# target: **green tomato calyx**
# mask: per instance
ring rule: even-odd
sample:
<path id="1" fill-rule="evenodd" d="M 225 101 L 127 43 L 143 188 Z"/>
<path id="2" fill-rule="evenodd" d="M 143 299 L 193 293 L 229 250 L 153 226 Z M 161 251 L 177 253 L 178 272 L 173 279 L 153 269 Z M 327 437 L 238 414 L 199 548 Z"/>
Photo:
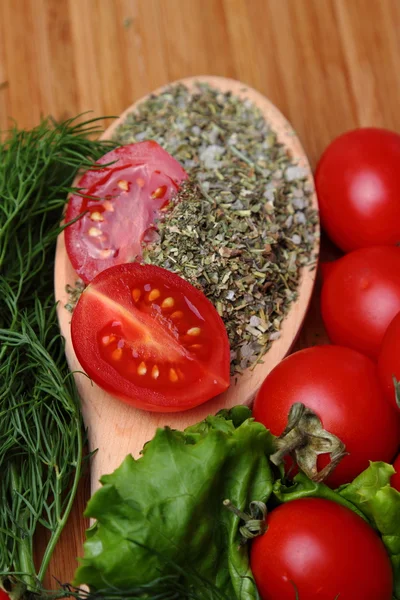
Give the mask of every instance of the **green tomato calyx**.
<path id="1" fill-rule="evenodd" d="M 339 463 L 348 453 L 344 444 L 338 437 L 325 430 L 319 417 L 312 410 L 301 403 L 294 403 L 289 411 L 288 424 L 285 430 L 276 440 L 277 451 L 269 457 L 276 466 L 282 465 L 285 455 L 292 455 L 299 468 L 313 481 L 321 482 L 329 476 Z M 319 454 L 330 454 L 330 463 L 318 472 L 317 461 Z"/>
<path id="2" fill-rule="evenodd" d="M 267 509 L 265 503 L 258 501 L 252 501 L 249 506 L 250 514 L 245 513 L 232 504 L 231 500 L 227 499 L 223 501 L 224 506 L 242 520 L 244 524 L 240 526 L 239 531 L 241 538 L 240 545 L 245 545 L 248 541 L 265 533 L 267 529 L 266 519 Z"/>

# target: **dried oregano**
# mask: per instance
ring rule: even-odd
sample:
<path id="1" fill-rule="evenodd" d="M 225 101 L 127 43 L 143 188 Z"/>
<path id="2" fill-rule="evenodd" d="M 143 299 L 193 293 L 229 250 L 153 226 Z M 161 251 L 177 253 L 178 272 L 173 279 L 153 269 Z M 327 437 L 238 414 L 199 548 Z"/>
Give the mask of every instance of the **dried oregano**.
<path id="1" fill-rule="evenodd" d="M 312 190 L 306 178 L 308 173 L 293 162 L 284 146 L 278 143 L 276 135 L 265 121 L 259 109 L 250 102 L 199 83 L 194 94 L 181 84 L 172 86 L 158 96 L 152 95 L 127 117 L 114 136 L 115 141 L 124 144 L 151 139 L 155 140 L 179 161 L 189 173 L 191 179 L 181 190 L 159 224 L 159 235 L 152 245 L 143 247 L 143 261 L 161 266 L 177 273 L 202 290 L 213 303 L 224 320 L 231 344 L 232 372 L 239 372 L 258 363 L 275 339 L 279 338 L 281 323 L 296 297 L 301 267 L 314 264 L 313 249 L 317 232 L 317 215 L 310 202 Z"/>

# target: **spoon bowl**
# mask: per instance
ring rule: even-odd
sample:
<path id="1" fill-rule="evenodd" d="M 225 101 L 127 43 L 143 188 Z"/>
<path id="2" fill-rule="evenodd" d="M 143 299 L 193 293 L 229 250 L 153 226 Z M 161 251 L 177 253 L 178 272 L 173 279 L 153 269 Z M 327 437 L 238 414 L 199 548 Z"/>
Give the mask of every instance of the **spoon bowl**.
<path id="1" fill-rule="evenodd" d="M 297 301 L 293 302 L 287 315 L 282 324 L 280 338 L 274 341 L 260 364 L 251 369 L 247 369 L 227 391 L 197 408 L 179 413 L 152 413 L 139 410 L 117 400 L 96 385 L 83 373 L 72 346 L 70 328 L 71 314 L 64 308 L 68 300 L 66 285 L 73 285 L 78 278 L 71 265 L 65 248 L 64 233 L 58 237 L 55 266 L 55 293 L 58 304 L 58 315 L 61 331 L 65 339 L 65 350 L 70 369 L 73 370 L 82 403 L 83 416 L 88 429 L 90 449 L 99 449 L 92 460 L 91 471 L 91 485 L 93 493 L 99 486 L 99 478 L 103 474 L 112 472 L 129 453 L 138 458 L 144 443 L 153 437 L 156 428 L 166 426 L 176 429 L 182 429 L 223 408 L 228 408 L 238 404 L 250 404 L 266 376 L 290 351 L 299 333 L 310 302 L 317 270 L 303 267 L 299 284 Z M 313 186 L 312 173 L 304 151 L 292 128 L 277 108 L 259 93 L 240 82 L 220 77 L 193 77 L 174 82 L 184 84 L 191 91 L 197 82 L 203 82 L 223 92 L 229 91 L 244 100 L 249 100 L 259 108 L 277 135 L 278 141 L 284 145 L 294 161 L 307 172 L 309 183 Z M 107 129 L 102 138 L 111 139 L 117 128 L 124 120 L 146 97 L 131 106 Z M 319 231 L 316 233 L 313 253 L 317 258 L 319 251 Z M 316 195 L 312 194 L 311 201 L 313 208 L 318 210 Z M 163 92 L 165 87 L 152 92 L 156 95 Z"/>

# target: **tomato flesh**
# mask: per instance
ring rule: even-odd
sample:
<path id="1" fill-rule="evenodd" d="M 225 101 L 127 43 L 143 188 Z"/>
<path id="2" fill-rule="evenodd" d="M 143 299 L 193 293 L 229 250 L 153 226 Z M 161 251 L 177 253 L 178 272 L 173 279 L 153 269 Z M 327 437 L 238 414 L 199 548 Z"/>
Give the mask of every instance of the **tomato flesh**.
<path id="1" fill-rule="evenodd" d="M 396 400 L 396 396 L 393 378 L 400 382 L 400 311 L 390 324 L 385 334 L 380 351 L 378 361 L 378 370 L 384 392 L 389 401 L 394 405 L 396 409 L 400 410 Z"/>
<path id="2" fill-rule="evenodd" d="M 396 244 L 400 242 L 400 181 L 398 175 L 400 168 L 400 134 L 377 128 L 361 128 L 347 133 L 337 138 L 327 147 L 317 166 L 315 178 L 322 224 L 329 236 L 345 252 L 368 246 Z"/>
<path id="3" fill-rule="evenodd" d="M 320 418 L 324 428 L 341 439 L 350 455 L 344 457 L 325 483 L 333 487 L 349 482 L 369 466 L 369 461 L 382 461 L 390 463 L 398 451 L 400 438 L 400 416 L 386 400 L 381 390 L 375 364 L 368 358 L 349 348 L 327 345 L 309 348 L 290 355 L 274 368 L 264 381 L 255 399 L 253 414 L 256 420 L 262 422 L 274 435 L 281 436 L 286 426 L 290 408 L 296 402 L 301 402 L 314 411 Z M 319 470 L 329 462 L 327 455 L 318 456 Z"/>
<path id="4" fill-rule="evenodd" d="M 111 267 L 98 275 L 84 291 L 74 311 L 71 324 L 72 341 L 78 359 L 86 373 L 101 387 L 113 395 L 137 407 L 155 411 L 172 411 L 185 410 L 202 403 L 223 391 L 229 386 L 229 372 L 230 354 L 228 337 L 222 320 L 212 305 L 203 294 L 177 275 L 155 266 L 131 263 Z"/>
<path id="5" fill-rule="evenodd" d="M 77 184 L 86 198 L 74 193 L 70 196 L 66 213 L 66 222 L 71 221 L 83 213 L 85 214 L 65 229 L 65 239 L 66 247 L 72 266 L 86 284 L 99 272 L 113 265 L 132 261 L 141 254 L 142 242 L 151 237 L 155 222 L 187 176 L 181 165 L 155 142 L 147 141 L 120 147 L 104 155 L 96 164 L 107 166 L 87 171 Z"/>
<path id="6" fill-rule="evenodd" d="M 321 296 L 321 312 L 327 332 L 332 343 L 351 347 L 375 359 L 378 355 L 386 331 L 391 321 L 400 310 L 400 247 L 383 246 L 372 248 L 366 248 L 354 251 L 341 258 L 325 273 Z"/>
<path id="7" fill-rule="evenodd" d="M 297 597 L 301 600 L 333 600 L 337 597 L 341 600 L 392 600 L 393 575 L 389 557 L 381 540 L 371 527 L 357 515 L 347 508 L 328 500 L 316 498 L 294 500 L 280 506 L 267 515 L 268 528 L 265 534 L 252 541 L 250 560 L 251 567 L 262 600 L 293 600 Z"/>

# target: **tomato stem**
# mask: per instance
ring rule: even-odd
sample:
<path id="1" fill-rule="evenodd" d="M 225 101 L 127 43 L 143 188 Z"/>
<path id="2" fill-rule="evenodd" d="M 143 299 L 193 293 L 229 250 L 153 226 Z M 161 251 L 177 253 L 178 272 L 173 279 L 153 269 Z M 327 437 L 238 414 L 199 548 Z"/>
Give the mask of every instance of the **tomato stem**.
<path id="1" fill-rule="evenodd" d="M 276 441 L 277 451 L 269 457 L 276 466 L 282 465 L 285 455 L 293 455 L 298 466 L 312 481 L 320 482 L 328 477 L 347 453 L 343 442 L 336 436 L 325 430 L 319 417 L 310 409 L 301 403 L 296 403 L 291 406 L 288 418 L 288 424 L 284 432 Z M 319 454 L 330 454 L 330 463 L 318 472 L 317 460 Z"/>
<path id="2" fill-rule="evenodd" d="M 227 499 L 223 501 L 223 505 L 245 523 L 239 529 L 241 537 L 240 545 L 244 545 L 248 541 L 265 533 L 267 529 L 266 519 L 267 509 L 265 503 L 258 501 L 252 501 L 249 506 L 250 514 L 245 513 L 232 504 L 231 500 Z"/>

